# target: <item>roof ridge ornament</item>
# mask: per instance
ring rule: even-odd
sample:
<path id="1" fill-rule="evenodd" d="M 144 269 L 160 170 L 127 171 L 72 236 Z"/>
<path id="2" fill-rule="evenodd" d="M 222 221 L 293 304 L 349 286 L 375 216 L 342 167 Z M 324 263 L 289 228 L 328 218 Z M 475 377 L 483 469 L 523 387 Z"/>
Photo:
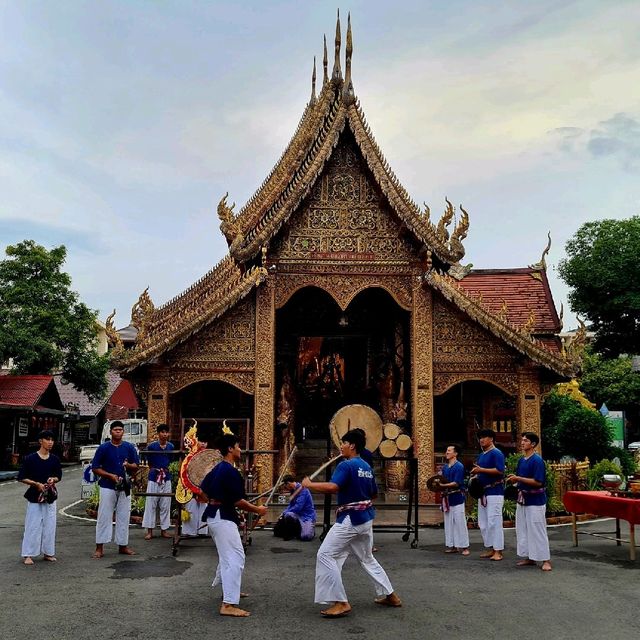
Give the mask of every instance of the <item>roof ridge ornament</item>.
<path id="1" fill-rule="evenodd" d="M 227 205 L 228 191 L 218 204 L 217 211 L 218 216 L 221 221 L 220 228 L 227 241 L 230 246 L 234 244 L 237 245 L 241 244 L 244 238 L 241 231 L 238 221 L 238 217 L 233 210 L 236 205 L 235 201 L 230 207 Z"/>
<path id="2" fill-rule="evenodd" d="M 546 261 L 546 257 L 550 250 L 552 242 L 551 239 L 551 234 L 548 230 L 548 241 L 539 261 L 538 262 L 528 266 L 534 270 L 541 271 L 546 271 L 547 267 Z"/>
<path id="3" fill-rule="evenodd" d="M 449 233 L 446 227 L 450 224 L 454 217 L 455 213 L 455 208 L 449 200 L 445 196 L 446 207 L 444 212 L 438 223 L 436 231 L 441 240 L 446 243 L 449 239 Z"/>
<path id="4" fill-rule="evenodd" d="M 133 306 L 131 312 L 131 323 L 138 331 L 136 342 L 141 343 L 146 333 L 155 310 L 154 305 L 149 294 L 149 286 L 140 294 L 138 301 Z"/>
<path id="5" fill-rule="evenodd" d="M 467 236 L 469 227 L 469 216 L 467 211 L 460 205 L 461 216 L 452 233 L 450 242 L 449 244 L 451 251 L 464 253 L 464 248 L 462 242 Z"/>
<path id="6" fill-rule="evenodd" d="M 334 65 L 332 75 L 332 82 L 339 83 L 342 79 L 342 75 L 340 63 L 341 35 L 341 31 L 339 10 L 338 8 L 336 27 L 335 44 Z"/>
<path id="7" fill-rule="evenodd" d="M 343 102 L 347 107 L 355 102 L 355 95 L 352 80 L 351 67 L 353 50 L 352 33 L 350 18 L 350 11 L 348 14 L 348 22 L 346 39 L 345 60 L 345 77 L 343 91 Z"/>
<path id="8" fill-rule="evenodd" d="M 312 83 L 312 89 L 311 96 L 309 104 L 313 106 L 316 102 L 316 57 L 314 56 L 313 60 Z"/>
<path id="9" fill-rule="evenodd" d="M 107 338 L 108 344 L 113 347 L 112 356 L 124 349 L 124 345 L 122 339 L 114 325 L 113 320 L 116 314 L 115 307 L 113 311 L 108 317 L 105 322 L 105 331 Z"/>
<path id="10" fill-rule="evenodd" d="M 328 74 L 328 55 L 327 48 L 326 33 L 323 37 L 323 87 L 327 83 L 329 79 Z"/>

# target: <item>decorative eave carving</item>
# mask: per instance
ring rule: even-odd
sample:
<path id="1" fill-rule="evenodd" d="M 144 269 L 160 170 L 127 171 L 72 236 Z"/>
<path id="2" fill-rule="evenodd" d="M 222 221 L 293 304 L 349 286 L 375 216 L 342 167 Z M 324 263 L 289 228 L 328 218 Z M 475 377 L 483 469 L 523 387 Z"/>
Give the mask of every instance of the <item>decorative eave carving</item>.
<path id="1" fill-rule="evenodd" d="M 474 299 L 462 290 L 457 281 L 450 277 L 433 270 L 424 275 L 425 283 L 434 288 L 471 318 L 509 345 L 536 363 L 545 367 L 561 376 L 570 378 L 575 375 L 577 368 L 576 359 L 562 358 L 557 356 L 545 348 L 533 337 L 528 332 L 529 327 L 517 327 L 510 324 L 504 319 L 493 314 L 483 306 L 481 299 Z"/>
<path id="2" fill-rule="evenodd" d="M 243 274 L 228 256 L 214 269 L 180 296 L 176 298 L 154 312 L 150 319 L 142 338 L 138 337 L 135 348 L 121 352 L 114 360 L 114 366 L 125 372 L 129 372 L 144 364 L 148 363 L 185 340 L 190 336 L 215 320 L 246 296 L 266 279 L 268 273 L 264 267 L 258 266 L 252 268 Z"/>
<path id="3" fill-rule="evenodd" d="M 325 81 L 317 100 L 313 92 L 292 139 L 283 154 L 261 186 L 236 216 L 224 197 L 218 208 L 222 230 L 229 244 L 231 256 L 239 263 L 244 263 L 254 258 L 260 250 L 280 229 L 311 189 L 321 173 L 347 123 L 352 131 L 362 154 L 377 183 L 399 218 L 421 244 L 426 245 L 446 266 L 459 261 L 464 255 L 463 239 L 467 236 L 469 221 L 468 214 L 461 208 L 462 214 L 451 235 L 445 226 L 453 220 L 454 210 L 451 204 L 444 217 L 450 216 L 449 220 L 437 228 L 429 219 L 428 206 L 424 214 L 416 205 L 393 172 L 373 136 L 354 92 L 351 76 L 351 64 L 353 49 L 350 19 L 347 31 L 346 64 L 346 76 L 343 80 L 339 62 L 340 42 L 339 18 L 336 30 L 336 61 L 331 79 L 327 82 L 326 55 L 323 61 Z"/>
<path id="4" fill-rule="evenodd" d="M 113 322 L 116 312 L 115 308 L 112 313 L 107 318 L 105 322 L 105 331 L 108 343 L 111 348 L 111 357 L 113 358 L 117 357 L 124 348 L 123 342 Z"/>
<path id="5" fill-rule="evenodd" d="M 130 324 L 138 330 L 137 339 L 139 341 L 143 341 L 155 310 L 154 305 L 148 293 L 150 287 L 147 287 L 140 295 L 138 301 L 132 306 Z"/>

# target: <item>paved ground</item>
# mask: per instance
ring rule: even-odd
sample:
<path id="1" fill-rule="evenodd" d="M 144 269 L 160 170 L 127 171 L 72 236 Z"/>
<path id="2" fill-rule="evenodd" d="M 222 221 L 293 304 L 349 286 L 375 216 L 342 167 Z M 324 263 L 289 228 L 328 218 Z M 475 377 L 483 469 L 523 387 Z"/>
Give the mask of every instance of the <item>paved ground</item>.
<path id="1" fill-rule="evenodd" d="M 282 542 L 267 532 L 255 532 L 248 553 L 243 588 L 252 594 L 245 604 L 254 614 L 246 620 L 225 619 L 216 615 L 220 594 L 209 587 L 217 559 L 208 539 L 184 542 L 177 557 L 172 557 L 169 543 L 158 538 L 146 543 L 139 528 L 131 529 L 131 544 L 140 554 L 131 558 L 116 555 L 111 545 L 102 561 L 91 560 L 95 530 L 92 523 L 58 515 L 58 564 L 38 562 L 32 567 L 23 567 L 19 557 L 24 512 L 23 485 L 7 481 L 0 484 L 0 638 L 15 640 L 119 639 L 125 638 L 174 640 L 197 637 L 325 639 L 329 638 L 404 639 L 563 639 L 632 639 L 640 634 L 640 560 L 632 564 L 628 559 L 628 547 L 582 535 L 578 549 L 572 547 L 570 527 L 550 528 L 554 572 L 546 574 L 534 568 L 516 569 L 513 531 L 506 532 L 506 559 L 498 564 L 479 559 L 480 541 L 478 532 L 471 532 L 473 555 L 467 558 L 442 554 L 442 530 L 421 529 L 418 549 L 413 550 L 395 533 L 377 533 L 378 556 L 406 606 L 392 611 L 375 606 L 368 579 L 351 560 L 345 567 L 345 583 L 354 609 L 351 616 L 337 620 L 322 620 L 312 599 L 316 543 Z M 69 469 L 60 488 L 60 509 L 74 502 L 79 495 L 80 469 Z M 586 526 L 593 530 L 614 531 L 611 520 Z"/>

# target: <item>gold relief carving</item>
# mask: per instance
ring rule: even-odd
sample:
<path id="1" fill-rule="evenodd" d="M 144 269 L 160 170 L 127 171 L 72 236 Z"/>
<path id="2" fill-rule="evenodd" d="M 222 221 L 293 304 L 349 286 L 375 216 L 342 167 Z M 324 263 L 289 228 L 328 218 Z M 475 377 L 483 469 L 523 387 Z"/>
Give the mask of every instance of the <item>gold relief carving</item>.
<path id="1" fill-rule="evenodd" d="M 147 416 L 148 422 L 148 437 L 150 441 L 155 436 L 155 428 L 160 424 L 169 422 L 168 402 L 169 388 L 169 381 L 165 372 L 157 374 L 153 374 L 149 381 L 148 388 Z"/>
<path id="2" fill-rule="evenodd" d="M 390 209 L 377 194 L 377 188 L 368 178 L 364 163 L 353 141 L 343 139 L 333 154 L 319 182 L 326 186 L 327 198 L 323 198 L 325 188 L 315 189 L 274 240 L 270 254 L 277 261 L 297 259 L 315 260 L 325 260 L 331 257 L 322 254 L 340 252 L 345 254 L 343 259 L 390 261 L 415 260 L 414 246 L 400 233 L 400 227 Z M 367 257 L 360 254 L 374 254 Z"/>
<path id="3" fill-rule="evenodd" d="M 540 404 L 541 388 L 538 371 L 535 369 L 521 369 L 519 373 L 519 386 L 517 410 L 518 414 L 518 422 L 520 431 L 531 431 L 540 435 L 541 431 L 540 414 Z"/>
<path id="4" fill-rule="evenodd" d="M 269 278 L 263 286 L 257 291 L 256 304 L 256 351 L 255 392 L 254 448 L 258 450 L 268 450 L 273 449 L 274 439 L 275 407 L 275 307 L 274 303 L 275 283 L 273 278 Z M 256 462 L 263 466 L 258 482 L 258 492 L 264 491 L 272 485 L 274 464 L 272 457 L 268 455 L 256 456 Z"/>
<path id="5" fill-rule="evenodd" d="M 228 363 L 253 362 L 255 358 L 255 302 L 249 297 L 229 311 L 218 321 L 210 325 L 167 354 L 167 362 L 173 366 L 180 365 L 184 366 L 190 363 L 221 362 Z"/>
<path id="6" fill-rule="evenodd" d="M 255 376 L 253 371 L 172 371 L 169 376 L 169 393 L 174 394 L 188 386 L 195 383 L 205 381 L 220 381 L 228 383 L 249 395 L 253 395 L 255 391 Z"/>
<path id="7" fill-rule="evenodd" d="M 432 384 L 433 386 L 432 352 L 433 301 L 431 291 L 424 288 L 416 278 L 412 286 L 413 302 L 411 317 L 411 360 L 412 364 L 411 381 L 412 390 L 410 402 L 412 409 L 412 432 L 414 436 L 414 448 L 418 461 L 419 501 L 426 502 L 431 497 L 426 488 L 426 481 L 434 472 L 434 437 Z"/>
<path id="8" fill-rule="evenodd" d="M 358 274 L 323 275 L 305 274 L 278 275 L 275 297 L 275 305 L 277 309 L 282 308 L 295 293 L 302 288 L 311 286 L 320 288 L 329 293 L 340 307 L 344 311 L 358 294 L 365 289 L 379 287 L 388 292 L 399 305 L 406 310 L 411 309 L 411 292 L 410 278 L 406 276 L 382 276 Z"/>
<path id="9" fill-rule="evenodd" d="M 480 373 L 473 371 L 458 372 L 449 374 L 439 372 L 437 369 L 434 373 L 434 395 L 441 395 L 457 384 L 469 381 L 484 381 L 492 384 L 498 387 L 508 394 L 514 396 L 518 394 L 519 387 L 517 374 L 509 373 Z"/>

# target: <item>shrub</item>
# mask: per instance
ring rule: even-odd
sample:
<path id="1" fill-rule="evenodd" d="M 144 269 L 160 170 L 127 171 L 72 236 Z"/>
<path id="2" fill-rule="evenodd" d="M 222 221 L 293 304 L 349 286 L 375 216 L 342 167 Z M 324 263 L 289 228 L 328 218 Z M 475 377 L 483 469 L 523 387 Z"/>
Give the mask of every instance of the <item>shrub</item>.
<path id="1" fill-rule="evenodd" d="M 611 446 L 608 451 L 607 458 L 612 460 L 617 457 L 620 461 L 622 469 L 625 475 L 632 475 L 637 470 L 637 466 L 633 453 L 619 447 Z"/>

